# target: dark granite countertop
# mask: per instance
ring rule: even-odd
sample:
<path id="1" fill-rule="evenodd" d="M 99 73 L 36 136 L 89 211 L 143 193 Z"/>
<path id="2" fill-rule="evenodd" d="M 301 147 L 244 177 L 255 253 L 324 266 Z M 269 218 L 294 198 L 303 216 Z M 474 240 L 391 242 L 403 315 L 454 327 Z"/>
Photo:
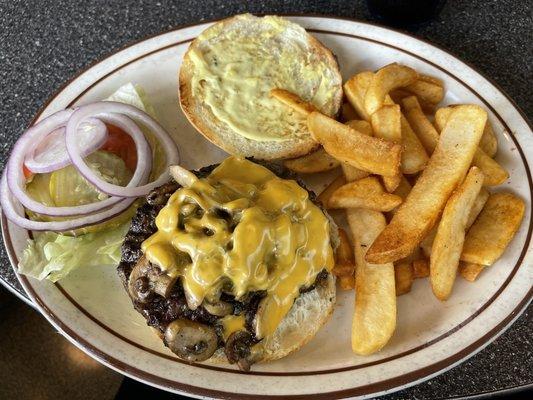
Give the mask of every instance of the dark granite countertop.
<path id="1" fill-rule="evenodd" d="M 0 4 L 0 161 L 1 169 L 15 140 L 49 96 L 78 71 L 98 59 L 130 42 L 180 25 L 227 16 L 243 12 L 268 13 L 303 13 L 328 14 L 373 21 L 364 1 L 321 0 L 263 1 L 251 2 L 242 0 L 128 1 L 14 1 L 2 0 Z M 438 19 L 410 31 L 416 35 L 444 47 L 462 59 L 472 64 L 500 85 L 521 108 L 530 120 L 533 116 L 533 101 L 530 93 L 533 59 L 533 23 L 530 3 L 512 0 L 448 0 Z M 492 344 L 464 363 L 441 375 L 417 386 L 383 397 L 389 399 L 407 399 L 446 398 L 498 391 L 508 388 L 533 385 L 533 311 L 531 304 L 524 314 Z M 4 248 L 0 245 L 0 279 L 13 290 L 23 293 L 11 269 Z"/>

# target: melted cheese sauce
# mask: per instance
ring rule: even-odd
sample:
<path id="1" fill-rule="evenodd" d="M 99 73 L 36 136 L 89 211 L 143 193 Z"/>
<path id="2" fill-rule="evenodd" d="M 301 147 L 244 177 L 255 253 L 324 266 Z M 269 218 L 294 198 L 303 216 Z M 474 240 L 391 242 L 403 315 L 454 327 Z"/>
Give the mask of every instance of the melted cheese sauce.
<path id="1" fill-rule="evenodd" d="M 262 24 L 256 24 L 253 32 L 226 30 L 218 24 L 204 32 L 199 38 L 201 42 L 198 48 L 192 49 L 189 54 L 194 67 L 192 82 L 193 95 L 203 99 L 217 118 L 231 127 L 234 131 L 247 138 L 259 141 L 282 141 L 307 132 L 306 119 L 269 95 L 271 88 L 282 88 L 297 94 L 323 111 L 325 106 L 338 90 L 338 86 L 330 83 L 338 80 L 325 62 L 318 60 L 316 55 L 309 48 L 308 44 L 293 38 L 289 41 L 285 36 L 290 25 L 293 30 L 295 25 L 279 17 L 265 16 Z M 301 27 L 297 27 L 303 37 L 307 36 Z"/>
<path id="2" fill-rule="evenodd" d="M 206 178 L 200 179 L 188 188 L 181 188 L 174 193 L 156 218 L 157 232 L 143 242 L 142 249 L 149 261 L 158 265 L 172 277 L 180 276 L 189 307 L 195 310 L 205 299 L 216 303 L 222 290 L 240 299 L 249 292 L 263 290 L 267 293 L 261 304 L 255 321 L 258 338 L 273 333 L 299 295 L 299 289 L 313 284 L 318 273 L 323 269 L 331 270 L 334 262 L 329 233 L 329 221 L 318 207 L 309 200 L 307 191 L 293 181 L 281 179 L 266 168 L 241 158 L 229 157 L 223 162 Z"/>
<path id="3" fill-rule="evenodd" d="M 221 319 L 221 323 L 223 328 L 223 338 L 225 342 L 232 333 L 245 329 L 245 319 L 244 315 L 228 315 Z"/>

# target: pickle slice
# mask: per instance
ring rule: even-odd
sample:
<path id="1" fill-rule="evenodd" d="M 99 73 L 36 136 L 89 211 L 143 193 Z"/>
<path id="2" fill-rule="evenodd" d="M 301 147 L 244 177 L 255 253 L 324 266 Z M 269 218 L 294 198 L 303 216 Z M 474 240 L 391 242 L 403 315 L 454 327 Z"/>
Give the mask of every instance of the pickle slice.
<path id="1" fill-rule="evenodd" d="M 48 174 L 36 174 L 26 186 L 27 193 L 34 199 L 48 206 L 76 206 L 103 200 L 109 196 L 98 190 L 83 177 L 79 173 L 74 166 L 71 165 Z M 126 167 L 124 161 L 114 154 L 103 151 L 97 151 L 87 157 L 86 161 L 90 167 L 106 181 L 115 184 L 125 186 L 131 178 L 132 174 Z M 132 217 L 140 201 L 136 201 L 132 206 L 118 216 L 98 224 L 63 233 L 70 235 L 79 235 L 87 233 L 92 233 L 115 228 L 125 222 Z M 58 221 L 71 219 L 69 217 L 54 217 L 38 214 L 29 210 L 25 210 L 32 220 L 45 221 Z"/>
<path id="2" fill-rule="evenodd" d="M 51 174 L 50 181 L 49 191 L 51 198 L 56 206 L 74 206 L 83 205 L 104 200 L 109 196 L 101 192 L 84 178 L 77 170 L 74 166 L 71 165 L 55 171 Z M 111 153 L 103 151 L 97 151 L 86 158 L 87 163 L 91 169 L 107 182 L 117 185 L 125 186 L 131 178 L 131 172 L 127 169 L 123 160 L 117 156 Z"/>

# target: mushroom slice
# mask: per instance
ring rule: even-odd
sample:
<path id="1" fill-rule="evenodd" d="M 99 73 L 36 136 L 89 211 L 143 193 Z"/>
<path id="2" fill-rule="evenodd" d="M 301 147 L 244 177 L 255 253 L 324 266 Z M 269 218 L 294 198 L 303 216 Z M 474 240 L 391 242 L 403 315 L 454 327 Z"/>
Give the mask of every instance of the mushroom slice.
<path id="1" fill-rule="evenodd" d="M 170 292 L 177 280 L 177 277 L 172 277 L 164 273 L 155 276 L 151 279 L 149 278 L 152 283 L 154 292 L 166 298 L 170 295 Z"/>
<path id="2" fill-rule="evenodd" d="M 218 338 L 215 331 L 212 327 L 196 322 L 184 319 L 177 319 L 169 324 L 166 329 L 164 335 L 164 342 L 170 349 L 174 353 L 182 359 L 193 362 L 203 361 L 211 357 L 218 347 Z"/>
<path id="3" fill-rule="evenodd" d="M 147 301 L 151 295 L 152 291 L 149 278 L 147 276 L 148 271 L 150 268 L 150 263 L 145 256 L 140 258 L 131 272 L 128 281 L 128 291 L 131 298 L 135 301 L 143 303 Z"/>
<path id="4" fill-rule="evenodd" d="M 256 341 L 251 333 L 247 331 L 242 330 L 233 333 L 229 336 L 226 342 L 224 352 L 230 364 L 238 363 L 237 364 L 242 371 L 249 371 L 250 367 L 256 360 L 253 359 L 251 347 L 256 343 Z"/>
<path id="5" fill-rule="evenodd" d="M 179 165 L 173 165 L 169 167 L 169 169 L 171 175 L 177 183 L 184 187 L 190 187 L 194 182 L 198 181 L 198 177 L 188 170 L 184 168 Z"/>
<path id="6" fill-rule="evenodd" d="M 220 300 L 214 303 L 203 301 L 203 306 L 207 312 L 213 315 L 221 317 L 232 314 L 234 309 L 233 305 L 227 302 Z"/>
<path id="7" fill-rule="evenodd" d="M 177 281 L 177 277 L 172 277 L 163 272 L 157 267 L 151 264 L 145 256 L 142 256 L 139 260 L 131 272 L 128 282 L 128 291 L 133 300 L 144 303 L 149 299 L 150 295 L 154 292 L 166 298 Z"/>

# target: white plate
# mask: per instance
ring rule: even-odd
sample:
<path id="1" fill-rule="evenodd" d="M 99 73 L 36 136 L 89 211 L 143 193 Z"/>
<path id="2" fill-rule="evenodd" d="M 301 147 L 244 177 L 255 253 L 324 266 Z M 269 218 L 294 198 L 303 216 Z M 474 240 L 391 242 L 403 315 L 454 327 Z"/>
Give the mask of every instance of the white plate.
<path id="1" fill-rule="evenodd" d="M 532 229 L 531 214 L 532 179 L 528 164 L 532 162 L 533 144 L 532 133 L 524 117 L 502 92 L 473 69 L 444 51 L 410 36 L 369 24 L 340 19 L 299 16 L 290 18 L 305 27 L 337 55 L 345 78 L 358 71 L 377 68 L 391 62 L 403 63 L 444 80 L 447 91 L 445 103 L 478 103 L 488 110 L 499 139 L 498 161 L 510 171 L 510 179 L 501 187 L 522 197 L 528 205 L 522 226 L 502 258 L 471 284 L 459 278 L 450 299 L 444 304 L 435 299 L 426 280 L 419 280 L 414 283 L 412 292 L 398 298 L 398 328 L 389 344 L 379 353 L 366 357 L 355 356 L 350 349 L 350 332 L 353 292 L 341 293 L 333 317 L 312 341 L 295 354 L 275 362 L 254 366 L 251 374 L 247 376 L 231 367 L 208 365 L 189 365 L 175 358 L 147 327 L 143 318 L 134 310 L 113 268 L 80 269 L 57 285 L 19 276 L 21 284 L 46 318 L 71 341 L 97 360 L 126 375 L 166 390 L 207 398 L 242 398 L 253 394 L 255 399 L 276 396 L 306 398 L 338 398 L 374 395 L 399 389 L 432 377 L 471 356 L 496 338 L 520 313 L 532 298 L 532 253 L 529 249 Z M 144 87 L 160 116 L 162 124 L 171 132 L 180 146 L 183 165 L 194 168 L 220 161 L 225 155 L 196 133 L 178 107 L 177 75 L 181 59 L 191 40 L 210 24 L 205 23 L 168 32 L 137 43 L 104 59 L 72 80 L 53 97 L 36 117 L 38 119 L 63 108 L 105 98 L 123 84 L 132 81 Z M 29 233 L 4 221 L 1 227 L 12 263 L 16 265 Z M 317 186 L 324 187 L 325 179 Z"/>

